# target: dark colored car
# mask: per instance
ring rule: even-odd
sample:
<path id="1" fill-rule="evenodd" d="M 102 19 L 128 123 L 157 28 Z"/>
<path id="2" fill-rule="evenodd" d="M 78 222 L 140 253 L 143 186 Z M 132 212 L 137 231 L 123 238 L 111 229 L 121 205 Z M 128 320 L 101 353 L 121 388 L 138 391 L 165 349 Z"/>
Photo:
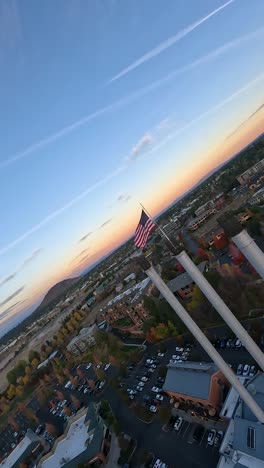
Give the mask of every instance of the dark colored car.
<path id="1" fill-rule="evenodd" d="M 144 401 L 149 402 L 151 401 L 151 397 L 148 395 L 143 395 L 143 397 L 142 397 Z"/>
<path id="2" fill-rule="evenodd" d="M 204 432 L 204 427 L 200 425 L 198 425 L 195 429 L 193 435 L 193 439 L 198 442 L 200 441 Z"/>

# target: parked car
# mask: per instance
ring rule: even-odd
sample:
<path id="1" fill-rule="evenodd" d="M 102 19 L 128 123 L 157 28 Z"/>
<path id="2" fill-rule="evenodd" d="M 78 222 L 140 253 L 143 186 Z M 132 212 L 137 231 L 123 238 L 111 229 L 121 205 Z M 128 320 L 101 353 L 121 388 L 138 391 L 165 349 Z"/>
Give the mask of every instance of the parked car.
<path id="1" fill-rule="evenodd" d="M 195 429 L 193 435 L 193 439 L 198 442 L 200 441 L 204 432 L 204 427 L 202 425 L 198 425 Z"/>
<path id="2" fill-rule="evenodd" d="M 160 358 L 164 357 L 164 353 L 160 353 L 159 351 L 158 356 Z"/>
<path id="3" fill-rule="evenodd" d="M 157 411 L 157 407 L 153 405 L 150 405 L 149 407 L 149 411 L 153 412 L 151 413 L 156 413 Z"/>
<path id="4" fill-rule="evenodd" d="M 129 399 L 132 400 L 134 400 L 135 396 L 136 395 L 132 394 L 130 396 L 129 394 Z"/>
<path id="5" fill-rule="evenodd" d="M 223 437 L 223 431 L 218 431 L 215 437 L 214 442 L 214 446 L 218 447 L 220 444 Z"/>
<path id="6" fill-rule="evenodd" d="M 213 429 L 209 432 L 207 440 L 208 444 L 209 445 L 213 445 L 216 434 L 216 430 L 214 429 Z"/>
<path id="7" fill-rule="evenodd" d="M 90 369 L 90 368 L 92 365 L 92 363 L 88 363 L 86 367 L 86 370 Z"/>
<path id="8" fill-rule="evenodd" d="M 104 369 L 105 371 L 108 370 L 111 365 L 112 364 L 108 363 L 104 366 Z"/>
<path id="9" fill-rule="evenodd" d="M 248 375 L 250 371 L 250 366 L 248 364 L 244 364 L 246 365 L 244 366 L 242 375 L 245 377 L 248 376 Z"/>
<path id="10" fill-rule="evenodd" d="M 155 386 L 154 385 L 151 389 L 151 391 L 155 393 L 159 393 L 160 392 L 160 388 L 159 388 Z"/>
<path id="11" fill-rule="evenodd" d="M 157 381 L 158 379 L 158 382 L 163 383 L 165 382 L 165 379 L 161 377 L 158 377 Z"/>
<path id="12" fill-rule="evenodd" d="M 179 430 L 183 423 L 183 419 L 182 417 L 178 417 L 178 419 L 176 421 L 174 425 L 174 429 L 177 431 Z"/>
<path id="13" fill-rule="evenodd" d="M 249 377 L 253 377 L 255 375 L 256 371 L 256 367 L 254 365 L 250 367 L 249 376 Z"/>
<path id="14" fill-rule="evenodd" d="M 160 394 L 157 394 L 156 397 L 157 400 L 162 401 L 164 400 L 164 396 Z"/>
<path id="15" fill-rule="evenodd" d="M 141 381 L 137 384 L 139 385 L 137 386 L 144 387 L 145 383 L 146 382 Z"/>
<path id="16" fill-rule="evenodd" d="M 155 371 L 155 369 L 154 368 L 150 368 L 149 371 L 150 373 L 154 373 Z"/>
<path id="17" fill-rule="evenodd" d="M 152 398 L 148 395 L 144 394 L 143 397 L 142 397 L 145 402 L 149 402 L 151 399 Z"/>
<path id="18" fill-rule="evenodd" d="M 241 375 L 243 371 L 243 365 L 241 364 L 239 364 L 237 368 L 237 375 Z"/>
<path id="19" fill-rule="evenodd" d="M 176 347 L 176 351 L 178 352 L 182 352 L 183 350 L 183 348 L 181 347 Z"/>
<path id="20" fill-rule="evenodd" d="M 137 391 L 141 391 L 142 392 L 143 391 L 143 387 L 142 387 L 138 385 L 136 388 Z"/>
<path id="21" fill-rule="evenodd" d="M 242 344 L 240 340 L 238 338 L 235 342 L 235 348 L 241 348 L 242 346 Z"/>
<path id="22" fill-rule="evenodd" d="M 148 380 L 149 379 L 145 376 L 144 375 L 141 379 L 142 382 L 147 382 Z"/>

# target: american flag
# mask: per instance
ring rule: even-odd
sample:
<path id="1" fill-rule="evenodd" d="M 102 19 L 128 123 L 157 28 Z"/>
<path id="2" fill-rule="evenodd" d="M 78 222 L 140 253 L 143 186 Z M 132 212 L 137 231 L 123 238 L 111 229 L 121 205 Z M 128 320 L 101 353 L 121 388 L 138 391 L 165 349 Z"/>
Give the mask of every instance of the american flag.
<path id="1" fill-rule="evenodd" d="M 156 229 L 156 225 L 147 215 L 143 209 L 142 211 L 140 219 L 140 220 L 135 232 L 135 245 L 141 248 L 142 250 L 145 246 L 152 231 Z"/>

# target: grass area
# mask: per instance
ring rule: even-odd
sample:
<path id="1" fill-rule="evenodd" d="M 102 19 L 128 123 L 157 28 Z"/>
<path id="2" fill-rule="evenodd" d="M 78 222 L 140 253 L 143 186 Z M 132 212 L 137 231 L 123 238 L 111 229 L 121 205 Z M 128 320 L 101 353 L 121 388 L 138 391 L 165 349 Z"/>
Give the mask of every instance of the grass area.
<path id="1" fill-rule="evenodd" d="M 153 421 L 154 417 L 153 413 L 149 412 L 146 408 L 140 405 L 137 405 L 133 408 L 136 415 L 139 419 L 147 423 L 149 423 Z"/>
<path id="2" fill-rule="evenodd" d="M 133 321 L 128 317 L 124 317 L 122 318 L 121 318 L 114 322 L 112 326 L 115 327 L 128 327 L 133 325 Z"/>

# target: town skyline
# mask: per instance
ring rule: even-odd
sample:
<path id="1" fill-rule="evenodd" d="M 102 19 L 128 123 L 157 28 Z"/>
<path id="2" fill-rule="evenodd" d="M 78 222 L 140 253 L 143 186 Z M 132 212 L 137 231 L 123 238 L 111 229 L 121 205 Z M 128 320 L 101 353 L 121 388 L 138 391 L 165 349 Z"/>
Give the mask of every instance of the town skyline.
<path id="1" fill-rule="evenodd" d="M 140 214 L 139 199 L 155 215 L 198 182 L 204 175 L 229 159 L 263 132 L 264 124 L 263 82 L 264 78 L 262 43 L 264 31 L 260 21 L 263 4 L 259 1 L 255 12 L 246 4 L 239 10 L 236 1 L 215 3 L 215 11 L 207 0 L 189 11 L 182 8 L 177 11 L 179 24 L 167 23 L 167 30 L 161 26 L 157 12 L 150 19 L 160 27 L 157 37 L 152 37 L 150 22 L 145 31 L 144 44 L 136 41 L 135 48 L 126 50 L 112 61 L 102 62 L 108 46 L 105 42 L 96 49 L 99 71 L 94 74 L 85 68 L 86 47 L 83 40 L 97 36 L 89 36 L 81 18 L 86 7 L 68 12 L 64 20 L 71 30 L 63 36 L 56 32 L 56 17 L 51 28 L 50 48 L 56 38 L 59 52 L 68 43 L 69 57 L 57 57 L 59 66 L 69 73 L 76 49 L 72 43 L 74 35 L 80 51 L 75 64 L 81 66 L 84 77 L 74 76 L 75 91 L 71 93 L 71 75 L 64 79 L 62 93 L 58 88 L 64 74 L 49 58 L 48 50 L 41 48 L 43 62 L 54 80 L 53 86 L 48 86 L 43 66 L 36 55 L 37 48 L 28 45 L 29 38 L 34 38 L 38 47 L 43 46 L 41 38 L 32 26 L 32 12 L 22 12 L 17 3 L 13 2 L 1 12 L 11 21 L 14 43 L 10 42 L 6 33 L 2 57 L 5 68 L 2 96 L 10 110 L 4 124 L 0 168 L 2 198 L 5 202 L 2 221 L 5 228 L 1 235 L 0 322 L 2 327 L 38 302 L 51 286 L 65 277 L 75 276 L 130 237 L 137 224 Z M 117 7 L 111 6 L 103 15 L 111 37 L 118 13 Z M 12 75 L 16 69 L 26 94 L 12 96 L 15 79 Z M 27 82 L 30 66 L 37 74 L 32 96 Z M 138 26 L 128 19 L 130 10 L 124 20 L 129 34 L 134 34 Z M 88 76 L 91 80 L 86 104 L 82 100 Z M 116 47 L 124 31 L 118 30 L 110 47 Z M 43 12 L 45 25 L 53 11 L 50 4 Z M 29 98 L 32 114 L 24 117 L 24 107 Z M 169 2 L 169 13 L 176 13 L 176 6 Z M 143 5 L 141 14 L 146 21 L 148 11 Z M 212 33 L 212 29 L 216 32 L 210 44 L 205 41 Z M 232 15 L 237 15 L 236 27 L 232 29 Z M 158 194 L 153 198 L 153 187 L 158 187 Z M 115 19 L 109 23 L 109 10 Z M 48 96 L 40 97 L 39 89 Z M 10 179 L 15 189 L 10 192 Z M 243 20 L 245 13 L 248 21 L 246 26 Z M 192 97 L 186 92 L 192 88 Z M 10 140 L 10 131 L 16 137 Z M 22 116 L 26 120 L 21 127 Z"/>

